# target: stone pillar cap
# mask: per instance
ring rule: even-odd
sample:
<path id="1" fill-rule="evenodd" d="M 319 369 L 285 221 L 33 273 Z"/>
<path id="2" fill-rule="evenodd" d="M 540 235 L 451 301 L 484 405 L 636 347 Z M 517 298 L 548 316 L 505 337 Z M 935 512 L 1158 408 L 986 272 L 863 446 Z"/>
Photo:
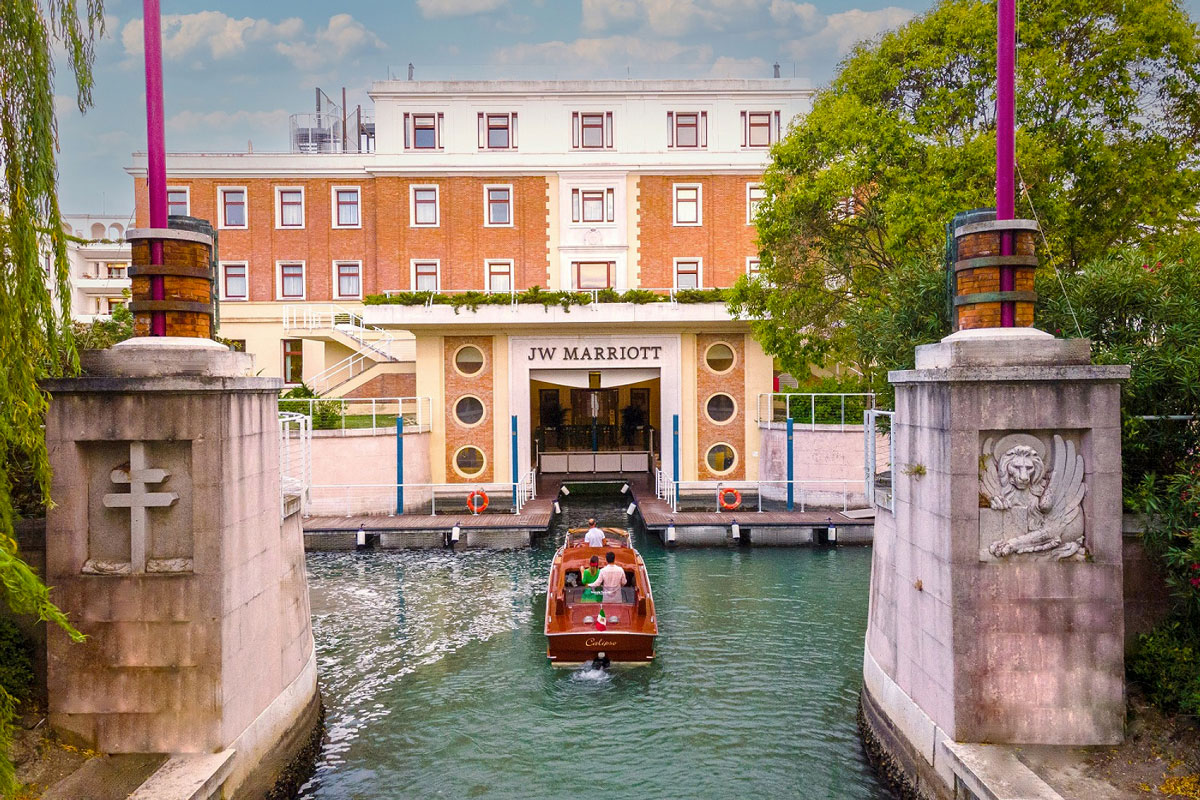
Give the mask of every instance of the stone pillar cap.
<path id="1" fill-rule="evenodd" d="M 135 337 L 120 342 L 105 350 L 85 350 L 80 353 L 81 365 L 86 373 L 97 376 L 120 377 L 189 376 L 240 377 L 253 375 L 253 356 L 231 350 L 226 346 L 210 339 L 183 337 Z"/>
<path id="2" fill-rule="evenodd" d="M 1046 332 L 1033 328 L 1017 327 L 1013 328 L 977 328 L 958 331 L 933 344 L 916 347 L 916 369 L 930 369 L 960 367 L 1090 365 L 1090 339 L 1059 339 Z"/>

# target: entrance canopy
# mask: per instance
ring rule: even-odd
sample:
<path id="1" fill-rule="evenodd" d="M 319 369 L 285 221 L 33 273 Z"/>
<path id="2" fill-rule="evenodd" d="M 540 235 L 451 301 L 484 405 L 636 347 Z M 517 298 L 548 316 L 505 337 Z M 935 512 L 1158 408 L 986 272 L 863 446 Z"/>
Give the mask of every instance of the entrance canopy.
<path id="1" fill-rule="evenodd" d="M 529 371 L 529 379 L 576 388 L 590 388 L 590 374 L 600 372 L 600 388 L 610 388 L 628 385 L 658 378 L 660 377 L 660 368 L 607 368 L 596 370 L 591 370 L 584 368 L 562 369 L 533 369 Z"/>

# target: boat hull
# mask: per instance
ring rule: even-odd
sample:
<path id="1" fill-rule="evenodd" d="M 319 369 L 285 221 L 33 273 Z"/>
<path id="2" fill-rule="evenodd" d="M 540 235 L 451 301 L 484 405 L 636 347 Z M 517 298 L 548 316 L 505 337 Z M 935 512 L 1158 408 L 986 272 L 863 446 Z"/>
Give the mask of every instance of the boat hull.
<path id="1" fill-rule="evenodd" d="M 573 666 L 590 663 L 602 653 L 613 663 L 650 664 L 654 658 L 654 635 L 595 630 L 555 634 L 547 636 L 547 656 L 553 664 L 561 666 Z"/>

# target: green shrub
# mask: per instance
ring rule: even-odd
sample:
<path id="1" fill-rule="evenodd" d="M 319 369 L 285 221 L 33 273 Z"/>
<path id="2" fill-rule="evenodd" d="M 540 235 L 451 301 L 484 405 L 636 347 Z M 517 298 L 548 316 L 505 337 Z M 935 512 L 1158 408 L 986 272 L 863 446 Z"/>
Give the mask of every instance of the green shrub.
<path id="1" fill-rule="evenodd" d="M 1177 620 L 1163 624 L 1139 638 L 1136 648 L 1127 665 L 1128 676 L 1145 690 L 1150 701 L 1161 708 L 1180 711 L 1189 714 L 1200 714 L 1200 635 Z"/>
<path id="2" fill-rule="evenodd" d="M 302 384 L 282 394 L 279 404 L 279 411 L 305 414 L 311 417 L 313 430 L 320 430 L 335 429 L 341 427 L 342 419 L 342 404 L 336 400 L 307 402 L 319 398 L 317 394 L 306 385 Z M 305 402 L 295 402 L 301 400 Z"/>
<path id="3" fill-rule="evenodd" d="M 23 701 L 28 698 L 34 679 L 32 660 L 32 644 L 28 638 L 10 618 L 0 618 L 0 686 L 16 700 Z"/>

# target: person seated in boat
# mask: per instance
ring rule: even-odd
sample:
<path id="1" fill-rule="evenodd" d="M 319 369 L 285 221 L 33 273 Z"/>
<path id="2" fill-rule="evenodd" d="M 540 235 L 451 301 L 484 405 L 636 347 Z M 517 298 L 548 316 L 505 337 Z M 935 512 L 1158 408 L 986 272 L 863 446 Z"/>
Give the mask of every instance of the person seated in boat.
<path id="1" fill-rule="evenodd" d="M 592 587 L 601 586 L 603 591 L 602 601 L 606 603 L 620 602 L 622 598 L 621 588 L 626 585 L 627 579 L 624 570 L 615 563 L 615 554 L 610 550 L 605 557 L 607 564 L 600 570 L 596 580 L 586 585 Z"/>
<path id="2" fill-rule="evenodd" d="M 600 570 L 600 561 L 598 556 L 593 555 L 587 567 L 582 570 L 582 585 L 585 587 L 581 595 L 581 602 L 600 602 L 602 598 L 601 594 L 590 588 L 590 584 L 597 580 Z"/>
<path id="3" fill-rule="evenodd" d="M 584 541 L 588 546 L 595 547 L 603 547 L 605 542 L 605 533 L 595 525 L 595 519 L 588 519 L 589 527 L 584 536 Z"/>

